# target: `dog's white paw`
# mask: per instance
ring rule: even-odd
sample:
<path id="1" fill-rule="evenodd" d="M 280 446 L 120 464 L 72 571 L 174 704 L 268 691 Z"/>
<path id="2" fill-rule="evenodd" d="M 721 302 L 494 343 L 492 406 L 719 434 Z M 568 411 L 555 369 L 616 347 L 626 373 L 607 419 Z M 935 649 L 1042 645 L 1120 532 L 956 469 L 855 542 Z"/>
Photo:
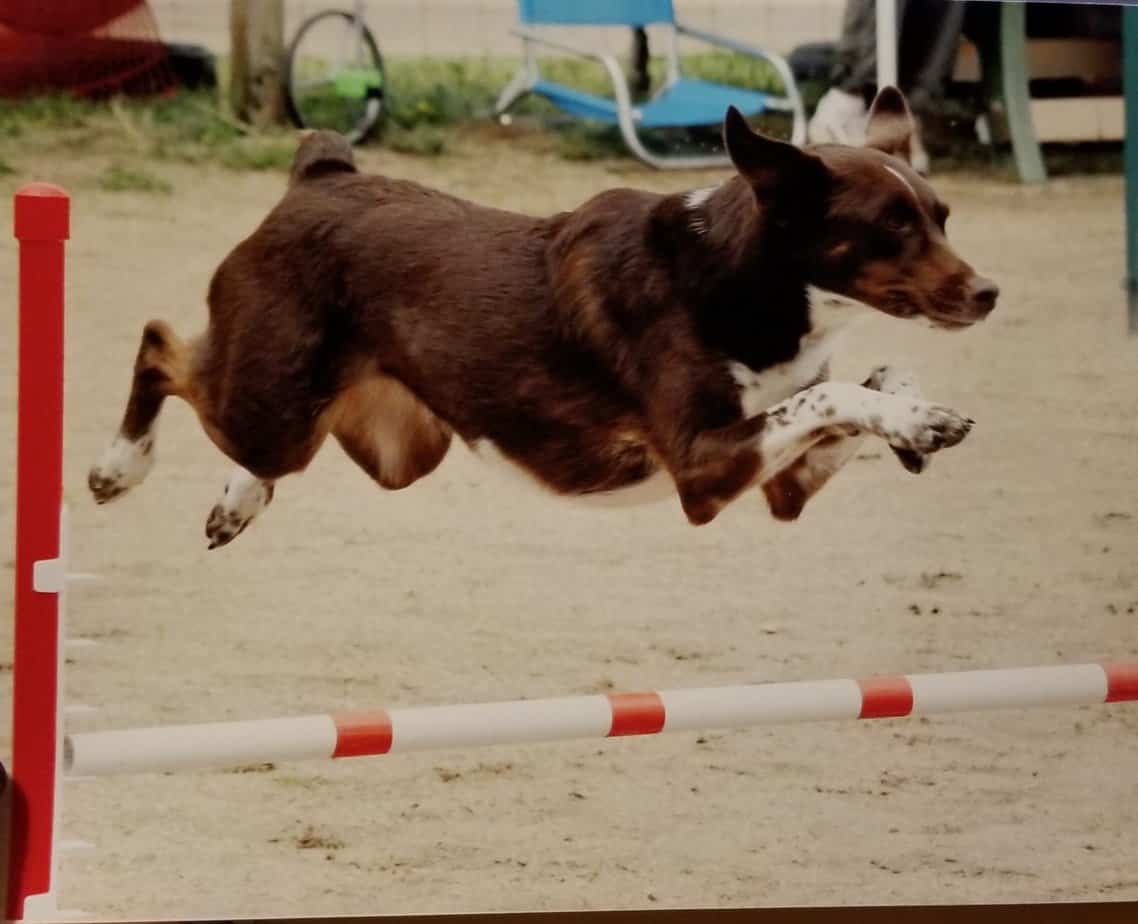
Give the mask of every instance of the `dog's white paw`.
<path id="1" fill-rule="evenodd" d="M 885 439 L 893 448 L 920 454 L 928 454 L 956 445 L 968 435 L 975 422 L 946 407 L 919 402 L 912 404 L 909 413 L 895 423 L 886 423 Z"/>
<path id="2" fill-rule="evenodd" d="M 113 441 L 90 471 L 88 477 L 88 486 L 96 502 L 102 504 L 109 502 L 143 481 L 154 465 L 154 437 L 152 433 L 146 433 L 135 442 L 120 434 Z"/>
<path id="3" fill-rule="evenodd" d="M 209 549 L 214 549 L 227 544 L 243 531 L 256 516 L 271 502 L 274 491 L 273 483 L 259 479 L 243 469 L 237 469 L 230 477 L 225 487 L 222 498 L 212 509 L 207 520 L 205 532 L 209 542 Z"/>
<path id="4" fill-rule="evenodd" d="M 921 392 L 915 375 L 908 371 L 888 366 L 880 366 L 874 369 L 864 384 L 868 388 L 887 394 L 915 397 L 921 397 Z M 892 450 L 905 469 L 913 474 L 920 474 L 927 469 L 931 461 L 929 457 L 911 448 L 900 448 L 893 446 Z"/>

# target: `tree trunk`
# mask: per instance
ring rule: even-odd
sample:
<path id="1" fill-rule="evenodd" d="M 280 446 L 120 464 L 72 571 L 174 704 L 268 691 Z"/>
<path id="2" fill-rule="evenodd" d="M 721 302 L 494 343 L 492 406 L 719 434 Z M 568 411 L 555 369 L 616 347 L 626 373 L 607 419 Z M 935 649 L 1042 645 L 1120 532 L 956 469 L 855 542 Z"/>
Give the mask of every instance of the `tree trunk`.
<path id="1" fill-rule="evenodd" d="M 230 100 L 233 111 L 237 117 L 258 127 L 262 127 L 282 121 L 284 112 L 282 77 L 284 64 L 284 15 L 283 0 L 230 0 L 231 71 L 230 76 Z"/>

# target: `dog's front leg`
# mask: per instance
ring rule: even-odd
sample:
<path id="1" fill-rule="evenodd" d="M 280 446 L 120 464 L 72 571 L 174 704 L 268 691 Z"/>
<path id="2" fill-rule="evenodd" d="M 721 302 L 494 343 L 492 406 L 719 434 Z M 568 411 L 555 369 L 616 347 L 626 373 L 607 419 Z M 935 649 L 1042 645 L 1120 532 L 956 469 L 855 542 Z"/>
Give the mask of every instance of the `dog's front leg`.
<path id="1" fill-rule="evenodd" d="M 865 432 L 850 436 L 836 435 L 825 437 L 772 477 L 762 483 L 762 489 L 772 515 L 781 520 L 792 521 L 800 516 L 807 502 L 824 487 L 831 478 L 853 458 L 864 441 Z M 880 366 L 862 383 L 863 387 L 888 394 L 921 398 L 921 392 L 914 375 L 887 366 Z M 890 447 L 906 469 L 916 475 L 927 467 L 929 457 L 914 450 Z"/>
<path id="2" fill-rule="evenodd" d="M 850 438 L 863 433 L 879 436 L 895 449 L 924 456 L 960 442 L 968 433 L 973 423 L 950 409 L 914 397 L 883 393 L 864 386 L 831 382 L 812 386 L 758 415 L 721 428 L 700 433 L 693 442 L 688 464 L 675 475 L 682 505 L 691 523 L 708 523 L 728 503 L 753 483 L 765 484 L 810 450 L 823 442 L 833 447 L 832 438 Z"/>

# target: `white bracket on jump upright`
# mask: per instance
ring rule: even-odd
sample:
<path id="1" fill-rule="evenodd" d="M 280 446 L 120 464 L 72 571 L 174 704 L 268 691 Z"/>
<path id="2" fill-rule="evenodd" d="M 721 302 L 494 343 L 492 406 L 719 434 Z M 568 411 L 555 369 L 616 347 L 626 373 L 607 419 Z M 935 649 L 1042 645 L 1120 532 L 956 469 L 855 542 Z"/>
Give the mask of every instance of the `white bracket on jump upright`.
<path id="1" fill-rule="evenodd" d="M 15 227 L 20 246 L 20 311 L 13 752 L 6 919 L 57 920 L 57 862 L 60 850 L 82 844 L 59 837 L 61 782 L 68 779 L 285 761 L 376 755 L 417 750 L 638 735 L 826 720 L 886 718 L 995 709 L 1095 704 L 1138 700 L 1138 661 L 746 685 L 486 703 L 386 709 L 368 713 L 339 714 L 64 734 L 63 633 L 62 619 L 68 583 L 87 576 L 68 573 L 66 512 L 62 504 L 64 277 L 64 242 L 68 236 L 69 200 L 63 189 L 35 183 L 16 193 Z"/>

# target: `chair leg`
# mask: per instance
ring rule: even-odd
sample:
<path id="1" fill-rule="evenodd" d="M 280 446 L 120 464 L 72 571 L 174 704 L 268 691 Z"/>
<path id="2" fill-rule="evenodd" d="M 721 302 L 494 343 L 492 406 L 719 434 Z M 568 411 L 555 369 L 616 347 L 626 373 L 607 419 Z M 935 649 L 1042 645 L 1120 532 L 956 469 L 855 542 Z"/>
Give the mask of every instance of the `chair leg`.
<path id="1" fill-rule="evenodd" d="M 516 73 L 499 95 L 493 109 L 494 117 L 500 117 L 515 103 L 530 92 L 532 85 L 532 78 L 527 68 L 523 66 Z"/>
<path id="2" fill-rule="evenodd" d="M 1048 178 L 1032 120 L 1027 49 L 1025 4 L 1016 3 L 1001 3 L 999 30 L 999 80 L 1014 157 L 1020 180 L 1025 183 L 1042 183 Z"/>

